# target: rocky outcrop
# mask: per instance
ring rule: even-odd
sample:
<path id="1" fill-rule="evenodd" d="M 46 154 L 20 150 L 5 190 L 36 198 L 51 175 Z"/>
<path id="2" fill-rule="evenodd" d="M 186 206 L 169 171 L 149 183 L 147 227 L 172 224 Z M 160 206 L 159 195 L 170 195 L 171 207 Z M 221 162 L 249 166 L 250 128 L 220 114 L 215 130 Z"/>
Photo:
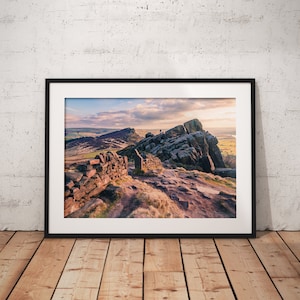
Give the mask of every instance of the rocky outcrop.
<path id="1" fill-rule="evenodd" d="M 128 174 L 128 160 L 126 156 L 120 156 L 112 152 L 108 152 L 105 154 L 101 153 L 91 160 L 85 163 L 72 164 L 69 169 L 65 171 L 65 190 L 64 213 L 65 217 L 85 206 L 88 201 L 92 200 L 94 201 L 101 192 L 104 191 L 110 182 L 123 176 Z"/>
<path id="2" fill-rule="evenodd" d="M 135 148 L 141 153 L 146 152 L 158 157 L 162 161 L 168 161 L 173 162 L 178 165 L 182 165 L 187 167 L 200 169 L 206 172 L 213 172 L 217 168 L 223 168 L 225 167 L 220 150 L 217 146 L 218 142 L 217 138 L 210 133 L 204 130 L 200 120 L 194 119 L 183 124 L 185 125 L 179 125 L 166 131 L 165 133 L 161 133 L 157 135 L 149 135 L 136 144 Z M 126 149 L 127 153 L 131 149 Z"/>
<path id="3" fill-rule="evenodd" d="M 184 123 L 184 126 L 187 132 L 187 133 L 191 133 L 199 131 L 203 131 L 203 128 L 201 123 L 198 119 L 194 119 Z"/>
<path id="4" fill-rule="evenodd" d="M 135 168 L 134 173 L 137 174 L 142 175 L 142 174 L 150 176 L 153 175 L 157 174 L 157 172 L 160 172 L 163 168 L 162 164 L 159 158 L 155 157 L 155 156 L 148 153 L 142 156 L 137 149 L 134 149 L 134 156 L 133 154 L 135 164 Z"/>
<path id="5" fill-rule="evenodd" d="M 181 125 L 179 125 L 175 127 L 170 129 L 165 132 L 165 136 L 168 138 L 176 137 L 186 133 L 185 128 Z"/>
<path id="6" fill-rule="evenodd" d="M 218 142 L 217 138 L 211 134 L 207 132 L 206 135 L 206 140 L 208 144 L 209 154 L 213 161 L 216 168 L 225 168 L 225 166 L 221 152 L 218 146 L 217 147 Z"/>

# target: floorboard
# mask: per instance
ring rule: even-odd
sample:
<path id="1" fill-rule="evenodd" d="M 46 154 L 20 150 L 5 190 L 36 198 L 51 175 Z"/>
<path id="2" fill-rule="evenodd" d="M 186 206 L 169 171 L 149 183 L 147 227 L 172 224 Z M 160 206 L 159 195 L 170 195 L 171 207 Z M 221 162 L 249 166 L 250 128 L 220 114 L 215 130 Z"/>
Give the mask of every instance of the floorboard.
<path id="1" fill-rule="evenodd" d="M 6 244 L 7 244 L 10 239 L 14 234 L 16 232 L 10 232 L 6 231 L 4 232 L 0 232 L 0 253 L 1 251 Z"/>
<path id="2" fill-rule="evenodd" d="M 265 271 L 258 258 L 252 248 L 248 240 L 242 239 L 217 239 L 216 243 L 223 261 L 227 273 L 229 277 L 235 293 L 238 299 L 281 299 L 277 291 L 268 275 Z"/>
<path id="3" fill-rule="evenodd" d="M 154 272 L 146 271 L 145 274 L 145 281 L 144 300 L 159 300 L 163 299 L 182 300 L 189 300 L 187 291 L 183 272 L 169 271 L 165 272 L 161 271 Z"/>
<path id="4" fill-rule="evenodd" d="M 213 240 L 211 239 L 181 239 L 181 245 L 185 274 L 186 274 L 187 284 L 191 300 L 204 299 L 234 299 L 234 295 L 231 289 L 230 284 L 227 278 L 220 258 Z"/>
<path id="5" fill-rule="evenodd" d="M 98 300 L 114 299 L 127 299 L 129 300 L 142 299 L 143 289 L 143 270 L 144 248 L 144 239 L 112 239 L 109 248 L 109 250 L 105 265 L 102 281 L 100 287 Z"/>
<path id="6" fill-rule="evenodd" d="M 109 244 L 109 239 L 80 239 L 76 241 L 71 254 L 64 269 L 61 277 L 54 294 L 53 299 L 83 299 L 96 300 L 106 258 Z"/>
<path id="7" fill-rule="evenodd" d="M 39 246 L 43 238 L 43 233 L 39 232 L 17 232 L 16 234 L 10 233 L 6 236 L 3 231 L 1 234 L 3 243 L 3 247 L 0 253 L 0 299 L 6 299 L 17 282 L 25 268 Z"/>
<path id="8" fill-rule="evenodd" d="M 53 293 L 74 244 L 74 239 L 45 239 L 42 243 L 19 280 L 8 299 L 12 300 L 29 299 L 51 299 Z"/>
<path id="9" fill-rule="evenodd" d="M 66 299 L 75 300 L 143 299 L 147 300 L 166 299 L 176 300 L 225 299 L 300 299 L 300 236 L 299 232 L 258 232 L 256 239 L 154 239 L 128 239 L 124 238 L 102 239 L 43 239 L 43 232 L 0 232 L 0 299 L 38 299 Z"/>
<path id="10" fill-rule="evenodd" d="M 297 257 L 298 261 L 300 260 L 300 231 L 292 231 L 294 232 L 288 231 L 281 231 L 283 232 L 279 232 L 279 234 L 284 241 L 296 257 Z"/>
<path id="11" fill-rule="evenodd" d="M 281 295 L 285 299 L 300 299 L 300 265 L 298 260 L 290 250 L 284 242 L 276 232 L 270 232 L 266 233 L 265 232 L 261 233 L 258 233 L 258 238 L 249 240 L 251 243 L 267 272 L 272 279 L 275 284 Z"/>
<path id="12" fill-rule="evenodd" d="M 183 268 L 179 239 L 146 239 L 145 246 L 145 257 L 144 270 L 145 274 L 144 281 L 144 300 L 169 299 L 181 299 L 183 300 L 188 299 L 188 295 Z"/>

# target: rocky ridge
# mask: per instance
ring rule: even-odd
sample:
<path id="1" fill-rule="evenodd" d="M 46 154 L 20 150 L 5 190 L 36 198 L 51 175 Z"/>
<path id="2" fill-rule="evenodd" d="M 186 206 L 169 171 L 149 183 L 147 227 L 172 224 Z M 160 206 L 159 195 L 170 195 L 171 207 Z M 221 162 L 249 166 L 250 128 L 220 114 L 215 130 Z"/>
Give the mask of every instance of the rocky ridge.
<path id="1" fill-rule="evenodd" d="M 124 128 L 124 129 L 105 134 L 100 136 L 94 137 L 83 137 L 70 140 L 66 141 L 66 149 L 68 149 L 79 146 L 88 148 L 92 148 L 100 150 L 110 148 L 108 147 L 115 148 L 119 148 L 126 144 L 131 144 L 135 143 L 142 138 L 136 133 L 135 129 L 131 128 Z"/>
<path id="2" fill-rule="evenodd" d="M 217 168 L 226 168 L 218 145 L 218 138 L 207 131 L 204 130 L 201 123 L 197 118 L 186 122 L 182 125 L 178 125 L 164 132 L 154 135 L 150 133 L 146 134 L 146 137 L 140 141 L 134 146 L 130 146 L 125 149 L 117 152 L 122 155 L 132 156 L 132 152 L 135 148 L 141 153 L 145 152 L 150 153 L 164 162 L 168 162 L 191 169 L 197 169 L 201 171 L 213 173 Z"/>

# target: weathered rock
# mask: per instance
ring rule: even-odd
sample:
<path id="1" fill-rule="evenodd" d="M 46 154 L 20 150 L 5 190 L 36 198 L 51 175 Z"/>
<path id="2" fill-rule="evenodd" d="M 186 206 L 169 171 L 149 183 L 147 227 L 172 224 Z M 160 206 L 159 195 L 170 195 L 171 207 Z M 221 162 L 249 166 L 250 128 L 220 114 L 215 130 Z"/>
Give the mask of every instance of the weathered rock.
<path id="1" fill-rule="evenodd" d="M 207 155 L 208 153 L 208 145 L 205 137 L 205 133 L 200 131 L 196 132 L 195 132 L 188 135 L 187 138 L 191 146 L 193 146 L 197 149 L 195 150 L 201 151 L 202 156 L 203 155 Z"/>
<path id="2" fill-rule="evenodd" d="M 87 165 L 85 164 L 81 164 L 77 166 L 76 167 L 76 168 L 78 171 L 83 173 L 87 171 Z"/>
<path id="3" fill-rule="evenodd" d="M 95 170 L 97 169 L 93 169 L 89 171 L 87 171 L 85 175 L 86 175 L 86 177 L 90 178 L 95 175 L 97 171 Z"/>
<path id="4" fill-rule="evenodd" d="M 75 201 L 78 201 L 85 196 L 86 193 L 84 192 L 86 191 L 78 188 L 74 188 L 76 189 L 73 189 L 73 197 Z"/>
<path id="5" fill-rule="evenodd" d="M 214 170 L 214 174 L 218 175 L 222 177 L 227 177 L 236 178 L 236 169 L 224 168 L 217 168 Z"/>
<path id="6" fill-rule="evenodd" d="M 134 155 L 135 169 L 139 170 L 143 170 L 143 157 L 142 157 L 137 149 L 134 150 Z"/>
<path id="7" fill-rule="evenodd" d="M 107 206 L 103 201 L 104 200 L 100 199 L 96 198 L 98 199 L 93 199 L 90 201 L 86 203 L 86 204 L 76 211 L 68 215 L 67 217 L 72 218 L 80 218 L 84 217 L 90 213 L 95 209 L 100 207 L 103 212 L 105 210 Z"/>
<path id="8" fill-rule="evenodd" d="M 98 187 L 91 191 L 88 195 L 90 198 L 94 197 L 98 195 L 104 190 L 105 190 L 106 186 L 107 185 L 103 185 L 103 186 Z"/>
<path id="9" fill-rule="evenodd" d="M 102 165 L 100 164 L 95 164 L 97 165 L 93 165 L 94 169 L 96 169 L 97 173 L 101 172 L 103 169 Z"/>
<path id="10" fill-rule="evenodd" d="M 86 191 L 86 193 L 88 193 L 97 187 L 97 185 L 95 181 L 96 180 L 91 180 L 85 185 Z"/>
<path id="11" fill-rule="evenodd" d="M 141 152 L 148 152 L 158 157 L 162 161 L 169 161 L 171 160 L 177 164 L 186 166 L 190 168 L 196 168 L 208 172 L 212 172 L 217 167 L 225 167 L 220 150 L 217 145 L 217 138 L 212 135 L 208 132 L 203 131 L 202 123 L 196 119 L 184 123 L 184 126 L 180 125 L 173 127 L 164 134 L 163 133 L 153 136 L 149 136 L 138 143 L 135 148 Z M 131 156 L 130 152 L 134 153 L 134 148 L 128 149 L 127 147 L 126 154 Z"/>
<path id="12" fill-rule="evenodd" d="M 66 183 L 65 188 L 65 199 L 69 201 L 66 203 L 65 216 L 86 205 L 90 201 L 92 197 L 96 196 L 104 190 L 110 182 L 128 174 L 128 159 L 112 152 L 107 152 L 106 154 L 100 153 L 96 158 L 85 163 L 75 164 L 77 163 L 71 164 L 69 171 L 65 172 Z"/>
<path id="13" fill-rule="evenodd" d="M 145 138 L 152 137 L 154 136 L 154 134 L 150 132 L 148 132 L 147 134 L 146 132 Z"/>
<path id="14" fill-rule="evenodd" d="M 86 184 L 89 180 L 89 179 L 87 176 L 83 176 L 80 181 L 79 184 L 81 186 Z"/>
<path id="15" fill-rule="evenodd" d="M 100 180 L 100 181 L 96 183 L 98 187 L 100 187 L 104 185 L 107 185 L 111 180 L 111 178 L 107 175 L 101 175 Z"/>
<path id="16" fill-rule="evenodd" d="M 225 165 L 222 157 L 221 152 L 217 145 L 218 143 L 218 141 L 216 137 L 207 132 L 206 135 L 206 139 L 208 144 L 209 154 L 211 157 L 216 168 L 225 168 Z"/>
<path id="17" fill-rule="evenodd" d="M 176 126 L 166 131 L 165 134 L 166 138 L 168 138 L 180 136 L 186 133 L 185 129 L 184 129 L 183 125 L 179 125 L 177 126 Z"/>
<path id="18" fill-rule="evenodd" d="M 64 202 L 64 217 L 68 216 L 70 214 L 75 211 L 79 209 L 80 207 L 79 203 L 74 201 L 75 200 L 71 197 L 67 197 Z"/>
<path id="19" fill-rule="evenodd" d="M 71 195 L 71 192 L 68 188 L 66 191 L 65 189 L 64 196 L 66 198 Z"/>
<path id="20" fill-rule="evenodd" d="M 179 205 L 180 203 L 182 207 L 187 210 L 189 206 L 189 205 L 188 201 L 179 201 Z"/>
<path id="21" fill-rule="evenodd" d="M 210 156 L 202 156 L 201 161 L 202 168 L 204 172 L 211 173 L 214 168 L 214 166 L 213 166 L 210 158 L 208 157 Z"/>
<path id="22" fill-rule="evenodd" d="M 70 188 L 74 187 L 74 183 L 71 179 L 67 184 L 66 182 L 66 186 L 68 189 L 72 189 Z"/>
<path id="23" fill-rule="evenodd" d="M 188 190 L 186 187 L 182 186 L 178 186 L 178 190 L 183 192 L 187 192 Z"/>
<path id="24" fill-rule="evenodd" d="M 203 131 L 203 128 L 201 123 L 198 119 L 194 119 L 184 123 L 184 126 L 187 132 L 187 133 L 191 133 L 199 131 Z"/>
<path id="25" fill-rule="evenodd" d="M 79 172 L 65 172 L 65 175 L 66 183 L 70 182 L 72 180 L 74 182 L 79 182 L 83 176 L 83 173 Z"/>
<path id="26" fill-rule="evenodd" d="M 194 147 L 188 147 L 187 149 L 183 149 L 179 151 L 178 150 L 177 157 L 178 157 L 177 161 L 183 164 L 187 165 L 196 164 L 197 162 L 197 153 Z"/>
<path id="27" fill-rule="evenodd" d="M 89 164 L 91 165 L 95 165 L 100 164 L 100 159 L 91 159 L 93 160 L 89 160 Z"/>
<path id="28" fill-rule="evenodd" d="M 128 169 L 128 158 L 129 157 L 125 156 L 123 158 L 124 169 L 125 167 L 126 173 Z"/>
<path id="29" fill-rule="evenodd" d="M 96 155 L 95 159 L 99 159 L 100 161 L 100 163 L 105 163 L 106 161 L 105 157 L 103 153 L 98 154 L 100 155 Z"/>
<path id="30" fill-rule="evenodd" d="M 85 173 L 85 172 L 93 169 L 93 167 L 94 166 L 85 164 L 81 164 L 77 166 L 76 169 L 80 172 Z"/>
<path id="31" fill-rule="evenodd" d="M 106 160 L 107 162 L 112 161 L 116 158 L 117 154 L 114 153 L 110 151 L 109 150 L 106 154 Z"/>

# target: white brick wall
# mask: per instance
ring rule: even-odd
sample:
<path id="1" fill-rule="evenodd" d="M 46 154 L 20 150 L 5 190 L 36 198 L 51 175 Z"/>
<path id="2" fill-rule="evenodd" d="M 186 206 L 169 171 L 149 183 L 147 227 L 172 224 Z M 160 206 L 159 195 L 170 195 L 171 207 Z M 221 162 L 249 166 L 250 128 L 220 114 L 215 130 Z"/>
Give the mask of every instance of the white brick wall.
<path id="1" fill-rule="evenodd" d="M 50 0 L 0 0 L 0 208 L 0 229 L 23 230 L 43 229 L 44 185 L 44 78 L 51 78 L 150 77 L 169 78 L 223 78 L 254 77 L 257 81 L 257 229 L 300 229 L 300 73 L 300 0 L 200 0 L 172 0 L 126 0 Z"/>

